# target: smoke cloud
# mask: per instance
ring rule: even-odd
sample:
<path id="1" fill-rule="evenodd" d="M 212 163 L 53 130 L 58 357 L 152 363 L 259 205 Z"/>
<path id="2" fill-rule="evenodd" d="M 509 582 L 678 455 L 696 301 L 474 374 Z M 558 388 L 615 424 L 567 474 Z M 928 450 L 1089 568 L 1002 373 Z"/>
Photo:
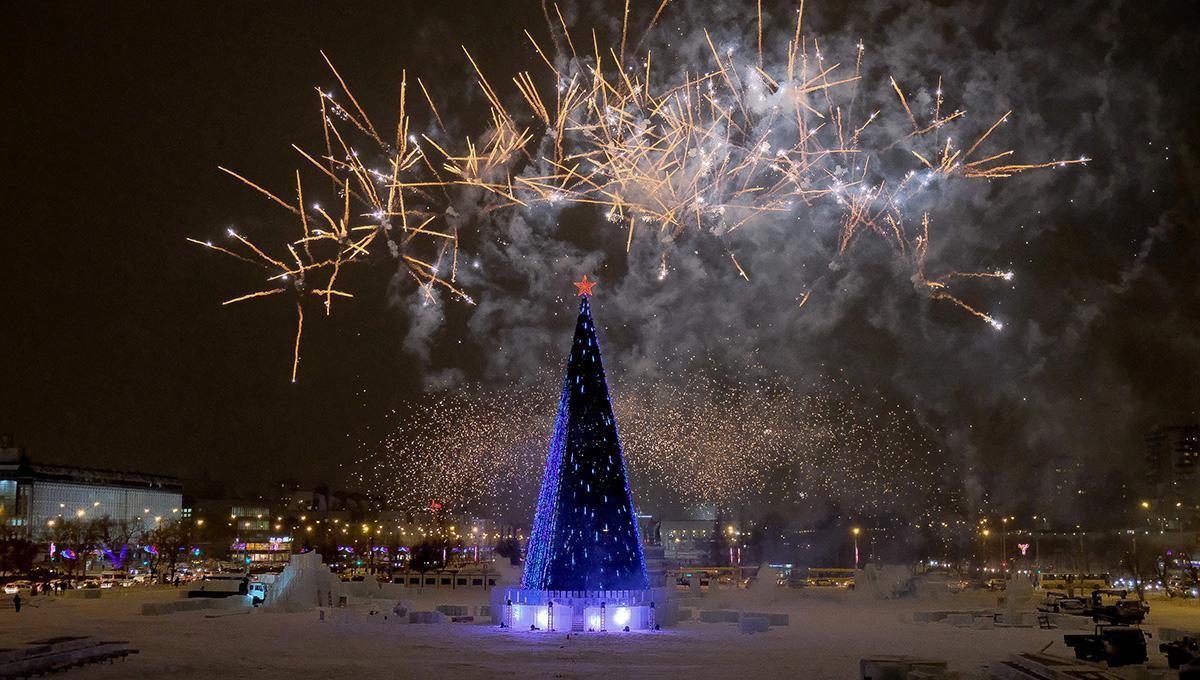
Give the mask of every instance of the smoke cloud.
<path id="1" fill-rule="evenodd" d="M 1079 517 L 1121 497 L 1123 480 L 1142 457 L 1141 434 L 1155 424 L 1197 419 L 1200 388 L 1180 375 L 1200 375 L 1200 317 L 1194 156 L 1183 118 L 1196 93 L 1180 94 L 1180 64 L 1196 62 L 1196 42 L 1147 32 L 1153 21 L 1171 21 L 1165 10 L 1120 3 L 916 3 L 877 1 L 844 7 L 808 2 L 804 30 L 809 40 L 818 40 L 826 63 L 852 64 L 861 38 L 865 51 L 856 112 L 883 111 L 871 135 L 901 139 L 910 129 L 887 78 L 901 82 L 915 111 L 931 109 L 940 77 L 947 109 L 967 110 L 963 132 L 973 138 L 1007 110 L 1014 114 L 987 142 L 994 150 L 1015 149 L 1019 161 L 1091 156 L 1088 166 L 1046 170 L 995 181 L 936 180 L 906 211 L 910 220 L 928 210 L 932 224 L 928 267 L 935 272 L 1013 270 L 1015 280 L 962 283 L 958 292 L 1005 324 L 999 333 L 948 303 L 933 301 L 913 287 L 913 263 L 870 234 L 859 237 L 845 256 L 837 256 L 837 206 L 804 208 L 731 233 L 688 231 L 675 238 L 644 228 L 625 253 L 625 227 L 608 223 L 599 208 L 549 206 L 480 215 L 482 200 L 455 208 L 464 220 L 461 279 L 479 304 L 442 313 L 422 304 L 419 291 L 400 294 L 412 320 L 403 348 L 424 365 L 430 388 L 471 380 L 503 384 L 534 377 L 562 362 L 575 312 L 570 282 L 585 273 L 599 280 L 594 307 L 611 379 L 671 379 L 713 361 L 733 375 L 767 375 L 804 381 L 831 374 L 899 400 L 919 414 L 956 473 L 950 483 L 972 509 Z M 653 33 L 641 35 L 657 2 L 632 13 L 630 47 L 652 51 L 657 79 L 664 82 L 712 65 L 704 28 L 741 69 L 757 60 L 755 3 L 670 2 Z M 763 3 L 765 70 L 778 66 L 795 27 L 794 5 Z M 619 40 L 621 14 L 567 3 L 567 21 Z M 462 337 L 472 352 L 471 369 L 446 371 L 463 360 L 462 348 L 442 352 L 446 339 Z M 894 175 L 914 160 L 887 157 L 878 172 Z M 730 263 L 730 251 L 747 270 L 747 282 Z M 553 44 L 543 26 L 537 39 Z M 756 106 L 771 106 L 768 92 Z"/>

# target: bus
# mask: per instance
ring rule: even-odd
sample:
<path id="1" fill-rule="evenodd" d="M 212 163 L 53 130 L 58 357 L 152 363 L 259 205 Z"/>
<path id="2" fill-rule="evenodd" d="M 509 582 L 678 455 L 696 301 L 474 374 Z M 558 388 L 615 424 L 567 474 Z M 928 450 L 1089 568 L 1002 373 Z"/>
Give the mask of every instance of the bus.
<path id="1" fill-rule="evenodd" d="M 853 588 L 855 581 L 855 570 L 851 568 L 802 567 L 790 564 L 771 564 L 770 567 L 776 571 L 776 585 L 797 588 L 822 587 L 843 588 Z"/>
<path id="2" fill-rule="evenodd" d="M 699 567 L 679 567 L 668 570 L 668 577 L 674 579 L 677 590 L 684 591 L 690 590 L 695 587 L 702 591 L 706 591 L 712 588 L 744 588 L 748 586 L 758 567 L 734 566 L 701 566 Z"/>
<path id="3" fill-rule="evenodd" d="M 1111 578 L 1108 573 L 1042 573 L 1037 575 L 1037 587 L 1043 590 L 1063 590 L 1069 593 L 1077 591 L 1089 593 L 1093 590 L 1110 588 Z"/>
<path id="4" fill-rule="evenodd" d="M 822 568 L 808 567 L 807 572 L 807 577 L 804 583 L 804 587 L 820 587 L 853 588 L 855 581 L 855 568 Z"/>

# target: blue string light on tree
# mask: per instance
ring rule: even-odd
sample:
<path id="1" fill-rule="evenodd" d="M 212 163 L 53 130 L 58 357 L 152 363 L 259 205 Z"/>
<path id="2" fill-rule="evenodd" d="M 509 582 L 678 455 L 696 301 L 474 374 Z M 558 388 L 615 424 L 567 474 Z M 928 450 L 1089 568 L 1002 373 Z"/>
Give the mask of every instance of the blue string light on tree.
<path id="1" fill-rule="evenodd" d="M 622 630 L 654 626 L 647 613 L 655 595 L 650 586 L 616 421 L 614 417 L 590 303 L 595 283 L 585 276 L 575 284 L 581 298 L 580 307 L 538 500 L 520 589 L 509 590 L 505 604 L 520 621 L 509 625 L 516 629 L 525 629 L 527 616 L 529 629 Z"/>

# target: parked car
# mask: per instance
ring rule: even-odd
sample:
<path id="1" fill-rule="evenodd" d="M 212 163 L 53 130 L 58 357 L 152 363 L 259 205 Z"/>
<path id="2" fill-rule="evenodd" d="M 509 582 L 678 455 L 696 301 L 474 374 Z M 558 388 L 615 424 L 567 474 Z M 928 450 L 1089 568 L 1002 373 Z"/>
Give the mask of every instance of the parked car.
<path id="1" fill-rule="evenodd" d="M 1166 594 L 1170 597 L 1176 597 L 1186 599 L 1195 599 L 1200 597 L 1200 588 L 1196 582 L 1175 581 L 1168 584 L 1165 588 Z"/>
<path id="2" fill-rule="evenodd" d="M 3 586 L 3 590 L 6 595 L 16 595 L 22 590 L 31 590 L 31 583 L 27 580 L 16 580 L 8 583 Z"/>
<path id="3" fill-rule="evenodd" d="M 133 582 L 130 576 L 127 572 L 120 570 L 104 570 L 100 576 L 101 588 L 111 588 L 115 586 L 126 587 L 132 586 Z"/>
<path id="4" fill-rule="evenodd" d="M 946 582 L 946 586 L 949 591 L 953 593 L 958 593 L 962 592 L 970 587 L 970 581 L 963 579 L 953 579 Z"/>

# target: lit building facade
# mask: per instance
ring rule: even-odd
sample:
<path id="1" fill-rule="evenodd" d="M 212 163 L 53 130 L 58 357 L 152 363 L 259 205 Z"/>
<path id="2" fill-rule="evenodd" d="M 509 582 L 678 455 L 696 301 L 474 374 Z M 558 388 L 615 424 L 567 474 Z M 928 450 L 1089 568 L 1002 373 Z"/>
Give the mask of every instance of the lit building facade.
<path id="1" fill-rule="evenodd" d="M 1156 497 L 1165 500 L 1185 500 L 1191 502 L 1200 494 L 1200 431 L 1200 425 L 1162 427 L 1145 435 L 1147 480 L 1150 484 Z"/>
<path id="2" fill-rule="evenodd" d="M 198 529 L 197 533 L 204 553 L 208 556 L 223 558 L 242 564 L 285 564 L 294 551 L 291 526 L 285 525 L 283 516 L 267 502 L 259 499 L 192 499 L 189 508 Z"/>
<path id="3" fill-rule="evenodd" d="M 707 564 L 710 560 L 714 527 L 714 520 L 663 520 L 660 527 L 662 543 L 666 559 L 677 564 Z"/>
<path id="4" fill-rule="evenodd" d="M 33 463 L 18 448 L 0 446 L 0 522 L 12 529 L 34 538 L 53 521 L 66 518 L 91 519 L 105 517 L 120 521 L 143 522 L 148 529 L 158 522 L 181 518 L 183 512 L 181 484 L 175 478 L 156 475 Z"/>
<path id="5" fill-rule="evenodd" d="M 1183 530 L 1189 527 L 1195 528 L 1200 505 L 1197 500 L 1200 496 L 1200 424 L 1162 427 L 1145 435 L 1147 496 L 1138 504 L 1140 509 L 1138 526 L 1143 518 L 1149 528 Z"/>

